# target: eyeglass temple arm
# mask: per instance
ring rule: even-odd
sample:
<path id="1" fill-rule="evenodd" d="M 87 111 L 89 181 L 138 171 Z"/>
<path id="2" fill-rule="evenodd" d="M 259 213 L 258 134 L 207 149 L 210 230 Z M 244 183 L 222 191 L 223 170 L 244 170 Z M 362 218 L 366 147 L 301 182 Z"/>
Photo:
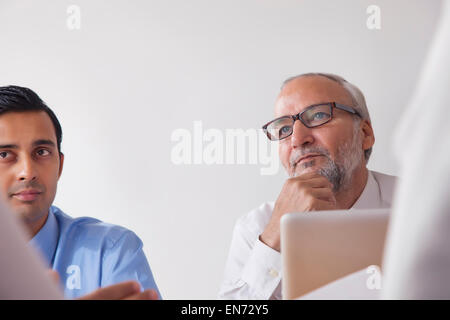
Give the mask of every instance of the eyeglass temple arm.
<path id="1" fill-rule="evenodd" d="M 341 104 L 335 103 L 335 106 L 336 108 L 344 110 L 353 114 L 355 114 L 362 118 L 362 117 L 359 112 L 354 109 L 354 108 L 346 106 Z"/>

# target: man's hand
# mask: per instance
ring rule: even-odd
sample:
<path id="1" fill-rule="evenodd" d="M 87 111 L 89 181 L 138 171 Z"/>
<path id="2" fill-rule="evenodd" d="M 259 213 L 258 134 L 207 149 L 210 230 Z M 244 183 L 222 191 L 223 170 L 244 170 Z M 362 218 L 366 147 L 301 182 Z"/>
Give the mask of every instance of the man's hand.
<path id="1" fill-rule="evenodd" d="M 140 290 L 140 285 L 135 281 L 126 281 L 118 284 L 112 285 L 98 289 L 86 295 L 79 298 L 79 300 L 159 300 L 158 293 L 154 290 L 148 289 L 142 292 Z M 58 286 L 60 285 L 60 280 L 58 272 L 52 269 L 48 270 L 48 275 L 53 282 Z"/>
<path id="2" fill-rule="evenodd" d="M 159 298 L 157 292 L 153 290 L 148 289 L 142 292 L 140 290 L 140 286 L 138 282 L 132 281 L 128 281 L 98 289 L 91 293 L 79 298 L 81 300 L 158 300 Z"/>
<path id="3" fill-rule="evenodd" d="M 336 201 L 333 191 L 333 185 L 324 177 L 315 172 L 311 172 L 297 177 L 288 179 L 284 185 L 280 194 L 275 204 L 273 212 L 270 221 L 261 235 L 260 240 L 275 250 L 280 251 L 280 219 L 284 214 L 294 212 L 303 212 L 323 210 L 332 210 L 337 208 Z"/>

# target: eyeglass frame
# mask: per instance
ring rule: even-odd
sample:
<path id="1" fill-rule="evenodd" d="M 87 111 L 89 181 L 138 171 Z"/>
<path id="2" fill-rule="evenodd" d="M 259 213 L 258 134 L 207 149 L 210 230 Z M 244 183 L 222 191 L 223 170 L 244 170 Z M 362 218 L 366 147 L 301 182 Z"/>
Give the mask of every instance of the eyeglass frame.
<path id="1" fill-rule="evenodd" d="M 329 122 L 333 119 L 333 108 L 341 109 L 359 117 L 362 118 L 361 114 L 354 108 L 349 106 L 344 105 L 334 102 L 325 102 L 323 103 L 314 104 L 309 106 L 299 113 L 294 115 L 290 115 L 279 117 L 268 122 L 262 128 L 269 140 L 274 141 L 279 141 L 289 137 L 293 134 L 293 129 L 290 134 L 283 138 L 274 140 L 270 139 L 267 129 L 268 125 L 280 119 L 290 117 L 294 120 L 292 126 L 294 126 L 296 120 L 300 120 L 305 127 L 309 128 L 313 128 L 321 126 Z M 325 122 L 321 124 L 314 126 L 308 126 L 304 121 L 302 117 L 301 118 L 302 114 L 311 109 L 315 107 L 322 105 L 330 105 L 330 118 Z"/>

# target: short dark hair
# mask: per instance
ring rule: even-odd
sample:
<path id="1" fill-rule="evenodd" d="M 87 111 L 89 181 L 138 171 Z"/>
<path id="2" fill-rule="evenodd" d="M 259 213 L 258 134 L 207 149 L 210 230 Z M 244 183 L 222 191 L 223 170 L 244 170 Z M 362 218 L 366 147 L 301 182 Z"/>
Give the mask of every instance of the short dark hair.
<path id="1" fill-rule="evenodd" d="M 57 141 L 58 152 L 61 153 L 62 129 L 60 124 L 55 114 L 35 92 L 28 88 L 10 85 L 12 86 L 6 86 L 0 87 L 0 115 L 11 112 L 43 111 L 47 113 L 53 123 L 56 135 Z"/>

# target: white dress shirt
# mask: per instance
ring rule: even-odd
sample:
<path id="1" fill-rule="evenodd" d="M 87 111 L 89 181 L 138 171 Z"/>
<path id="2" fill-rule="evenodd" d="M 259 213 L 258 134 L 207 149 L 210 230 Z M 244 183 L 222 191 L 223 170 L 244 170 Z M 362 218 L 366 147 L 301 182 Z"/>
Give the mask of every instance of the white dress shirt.
<path id="1" fill-rule="evenodd" d="M 238 219 L 234 229 L 230 250 L 225 269 L 224 279 L 219 294 L 219 299 L 281 299 L 281 254 L 259 240 L 259 238 L 269 221 L 274 207 L 274 202 L 268 202 L 253 210 L 244 216 Z M 362 193 L 351 209 L 390 208 L 391 204 L 396 177 L 372 171 L 369 171 L 367 183 Z"/>

